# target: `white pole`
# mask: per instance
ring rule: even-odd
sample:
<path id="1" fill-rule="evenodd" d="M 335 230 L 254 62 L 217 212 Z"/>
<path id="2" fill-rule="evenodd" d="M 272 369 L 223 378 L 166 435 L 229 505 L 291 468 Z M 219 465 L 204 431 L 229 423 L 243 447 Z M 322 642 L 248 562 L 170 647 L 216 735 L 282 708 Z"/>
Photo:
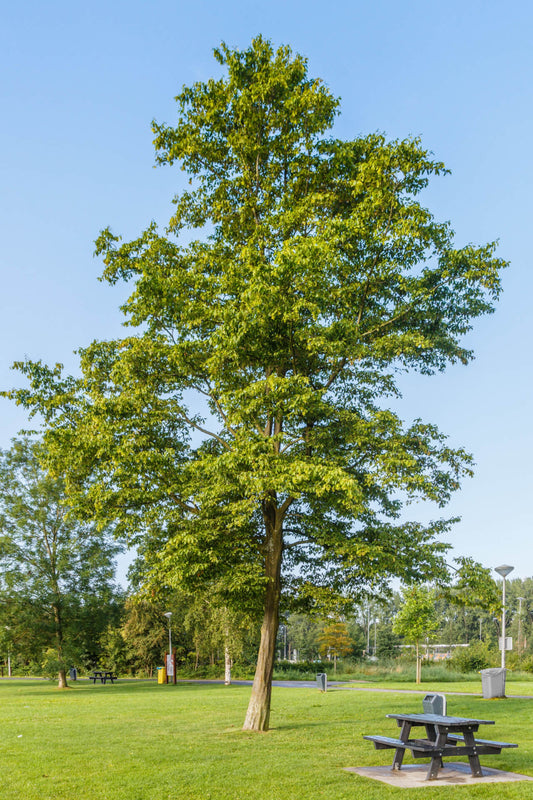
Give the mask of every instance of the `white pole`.
<path id="1" fill-rule="evenodd" d="M 504 574 L 503 578 L 502 601 L 502 643 L 501 666 L 504 670 L 506 666 L 506 610 L 505 606 L 506 600 L 506 578 Z"/>
<path id="2" fill-rule="evenodd" d="M 514 567 L 509 565 L 503 565 L 499 567 L 495 567 L 495 571 L 503 578 L 502 601 L 502 628 L 501 632 L 502 644 L 501 667 L 505 670 L 506 660 L 506 610 L 505 606 L 506 600 L 506 577 L 513 571 Z"/>
<path id="3" fill-rule="evenodd" d="M 523 597 L 518 597 L 519 602 L 519 606 L 518 625 L 517 648 L 520 653 L 524 649 L 522 641 L 522 602 L 527 599 Z"/>

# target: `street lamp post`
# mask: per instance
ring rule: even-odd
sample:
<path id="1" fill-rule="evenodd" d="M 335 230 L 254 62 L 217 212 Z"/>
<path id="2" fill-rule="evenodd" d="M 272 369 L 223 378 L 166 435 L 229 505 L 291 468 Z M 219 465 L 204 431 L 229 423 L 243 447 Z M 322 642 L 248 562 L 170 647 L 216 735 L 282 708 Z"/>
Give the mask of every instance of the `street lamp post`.
<path id="1" fill-rule="evenodd" d="M 522 613 L 522 602 L 527 600 L 523 597 L 518 597 L 519 603 L 519 607 L 518 624 L 517 647 L 520 652 L 524 650 L 522 643 L 521 629 Z"/>
<path id="2" fill-rule="evenodd" d="M 172 655 L 172 649 L 171 628 L 171 620 L 172 612 L 165 612 L 164 615 L 168 619 L 169 631 L 169 654 Z"/>
<path id="3" fill-rule="evenodd" d="M 501 665 L 502 669 L 505 669 L 506 663 L 506 609 L 505 605 L 506 599 L 506 577 L 513 571 L 514 567 L 507 565 L 503 565 L 494 569 L 503 578 L 502 599 L 502 627 L 501 634 L 502 646 Z"/>

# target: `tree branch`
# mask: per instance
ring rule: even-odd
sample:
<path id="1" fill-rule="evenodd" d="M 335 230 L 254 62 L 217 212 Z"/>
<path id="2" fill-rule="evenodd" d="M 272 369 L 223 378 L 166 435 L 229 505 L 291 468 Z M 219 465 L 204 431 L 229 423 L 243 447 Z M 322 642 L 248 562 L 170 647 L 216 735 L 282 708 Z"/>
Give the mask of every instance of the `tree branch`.
<path id="1" fill-rule="evenodd" d="M 184 421 L 192 427 L 212 438 L 216 440 L 225 447 L 228 451 L 232 450 L 231 446 L 221 437 L 217 434 L 202 427 L 189 418 L 181 411 L 181 416 Z"/>

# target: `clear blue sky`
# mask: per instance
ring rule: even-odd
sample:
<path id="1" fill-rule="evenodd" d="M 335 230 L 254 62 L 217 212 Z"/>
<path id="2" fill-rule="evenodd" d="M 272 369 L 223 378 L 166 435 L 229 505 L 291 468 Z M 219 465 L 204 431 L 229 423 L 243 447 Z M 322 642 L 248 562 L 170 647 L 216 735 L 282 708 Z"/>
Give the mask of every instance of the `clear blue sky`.
<path id="1" fill-rule="evenodd" d="M 393 138 L 419 134 L 426 145 L 453 170 L 451 176 L 436 180 L 424 199 L 438 218 L 451 220 L 459 245 L 499 239 L 499 254 L 512 262 L 504 280 L 504 293 L 495 314 L 477 324 L 470 341 L 478 357 L 468 368 L 457 367 L 438 377 L 404 381 L 403 416 L 436 422 L 454 444 L 463 445 L 476 455 L 476 474 L 455 498 L 448 512 L 463 517 L 452 538 L 456 552 L 473 555 L 489 567 L 505 562 L 516 566 L 515 576 L 533 576 L 533 553 L 530 547 L 533 431 L 531 272 L 533 99 L 532 31 L 533 5 L 528 2 L 393 0 L 319 2 L 315 0 L 272 0 L 268 3 L 165 0 L 110 0 L 87 3 L 24 1 L 4 4 L 0 34 L 0 86 L 3 123 L 0 129 L 1 188 L 1 242 L 0 387 L 21 383 L 9 365 L 25 356 L 75 368 L 74 350 L 94 339 L 119 335 L 121 289 L 112 289 L 96 281 L 101 265 L 92 257 L 93 241 L 106 224 L 126 238 L 135 237 L 152 218 L 164 223 L 170 214 L 170 200 L 183 179 L 177 169 L 154 169 L 150 121 L 174 121 L 174 97 L 182 85 L 217 74 L 211 50 L 222 41 L 244 48 L 258 32 L 309 57 L 310 73 L 322 78 L 343 102 L 336 134 L 348 138 L 379 130 Z M 0 447 L 5 447 L 27 420 L 21 411 L 0 399 Z"/>

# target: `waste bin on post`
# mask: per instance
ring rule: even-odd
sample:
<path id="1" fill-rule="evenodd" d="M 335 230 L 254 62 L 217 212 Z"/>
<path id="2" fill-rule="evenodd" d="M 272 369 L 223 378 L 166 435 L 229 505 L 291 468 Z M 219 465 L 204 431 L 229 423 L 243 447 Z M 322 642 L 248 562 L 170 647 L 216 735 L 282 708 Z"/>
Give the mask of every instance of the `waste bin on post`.
<path id="1" fill-rule="evenodd" d="M 505 697 L 505 688 L 506 668 L 490 668 L 488 669 L 481 670 L 482 686 L 482 695 L 484 699 L 490 699 L 494 698 Z"/>
<path id="2" fill-rule="evenodd" d="M 327 691 L 327 674 L 325 673 L 317 673 L 316 677 L 317 685 L 320 690 L 320 691 L 325 692 Z"/>
<path id="3" fill-rule="evenodd" d="M 427 715 L 428 713 L 442 716 L 446 716 L 447 704 L 446 697 L 442 694 L 432 693 L 426 695 L 423 699 L 423 710 Z"/>
<path id="4" fill-rule="evenodd" d="M 166 670 L 164 666 L 157 668 L 157 680 L 158 684 L 166 684 Z"/>

